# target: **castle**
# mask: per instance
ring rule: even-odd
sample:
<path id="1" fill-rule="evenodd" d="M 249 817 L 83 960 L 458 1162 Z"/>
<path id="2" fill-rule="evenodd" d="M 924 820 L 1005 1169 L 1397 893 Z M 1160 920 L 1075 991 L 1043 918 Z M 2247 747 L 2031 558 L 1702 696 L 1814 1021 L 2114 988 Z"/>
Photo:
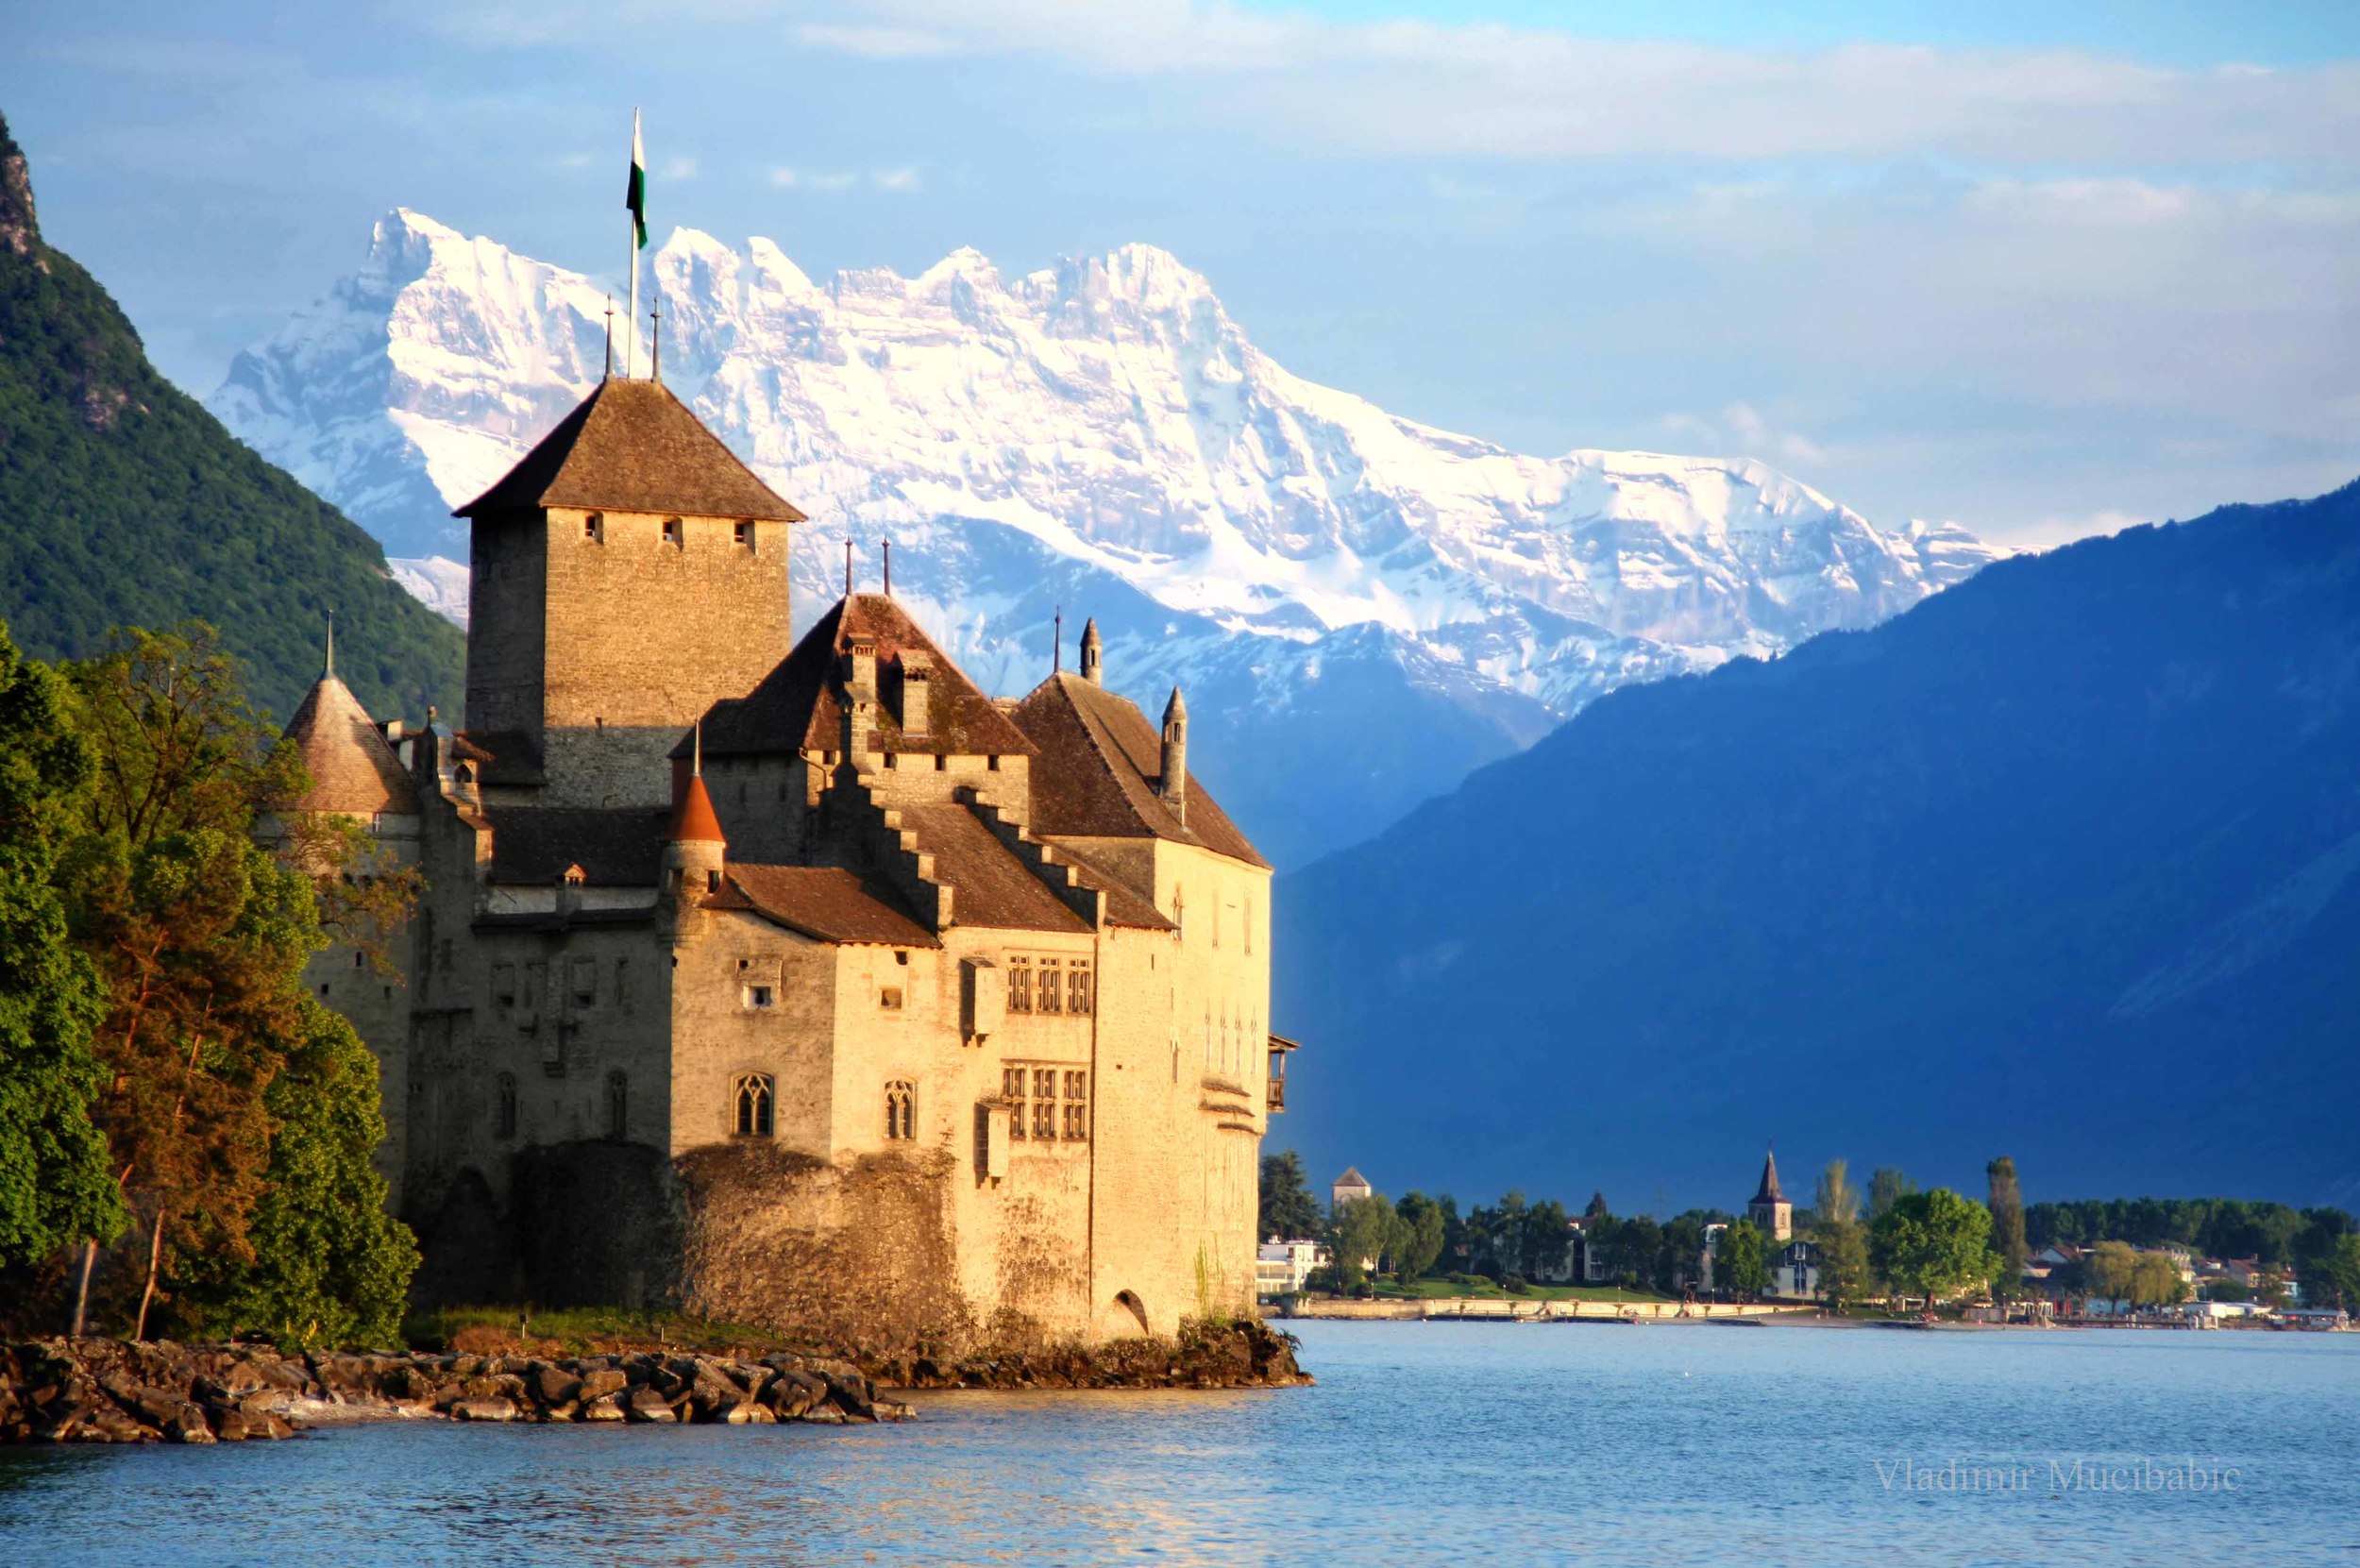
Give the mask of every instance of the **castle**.
<path id="1" fill-rule="evenodd" d="M 371 720 L 329 667 L 288 726 L 314 782 L 303 807 L 364 819 L 386 853 L 421 870 L 426 887 L 395 946 L 397 978 L 339 946 L 312 961 L 315 992 L 352 1018 L 381 1060 L 393 1203 L 421 1236 L 420 1299 L 655 1306 L 891 1346 L 1172 1333 L 1185 1317 L 1252 1308 L 1259 1141 L 1290 1044 L 1270 1033 L 1270 868 L 1187 768 L 1188 712 L 1176 688 L 1157 725 L 1104 685 L 1095 623 L 1082 633 L 1078 672 L 1059 669 L 1019 702 L 983 695 L 889 593 L 847 592 L 789 647 L 788 533 L 802 520 L 657 380 L 608 379 L 463 515 L 473 525 L 465 729 Z"/>

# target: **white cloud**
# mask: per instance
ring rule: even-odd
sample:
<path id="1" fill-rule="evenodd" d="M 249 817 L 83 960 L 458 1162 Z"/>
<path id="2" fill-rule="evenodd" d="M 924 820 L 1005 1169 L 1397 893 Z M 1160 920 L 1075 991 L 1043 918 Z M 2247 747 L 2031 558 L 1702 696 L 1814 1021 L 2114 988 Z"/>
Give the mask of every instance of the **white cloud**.
<path id="1" fill-rule="evenodd" d="M 774 188 L 816 191 L 825 193 L 836 193 L 848 190 L 857 183 L 858 177 L 851 172 L 801 169 L 791 166 L 776 166 L 769 172 L 769 182 Z"/>
<path id="2" fill-rule="evenodd" d="M 908 192 L 916 190 L 919 183 L 919 175 L 915 168 L 905 166 L 878 172 L 873 177 L 874 183 L 878 189 L 889 192 Z"/>
<path id="3" fill-rule="evenodd" d="M 807 24 L 796 27 L 796 38 L 807 46 L 882 59 L 904 59 L 933 58 L 958 53 L 961 45 L 942 34 L 911 28 Z"/>
<path id="4" fill-rule="evenodd" d="M 700 170 L 696 159 L 683 157 L 669 160 L 661 168 L 659 177 L 669 181 L 688 181 L 696 178 Z"/>

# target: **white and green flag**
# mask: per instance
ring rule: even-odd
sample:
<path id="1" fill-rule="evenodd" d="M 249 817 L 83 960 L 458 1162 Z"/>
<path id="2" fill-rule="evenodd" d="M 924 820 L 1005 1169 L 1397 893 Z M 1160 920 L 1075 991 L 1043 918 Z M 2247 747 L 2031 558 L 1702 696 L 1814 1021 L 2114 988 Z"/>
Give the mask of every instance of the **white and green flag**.
<path id="1" fill-rule="evenodd" d="M 627 194 L 627 207 L 632 215 L 637 247 L 644 248 L 648 243 L 648 230 L 646 217 L 646 171 L 638 111 L 634 110 L 633 135 Z"/>

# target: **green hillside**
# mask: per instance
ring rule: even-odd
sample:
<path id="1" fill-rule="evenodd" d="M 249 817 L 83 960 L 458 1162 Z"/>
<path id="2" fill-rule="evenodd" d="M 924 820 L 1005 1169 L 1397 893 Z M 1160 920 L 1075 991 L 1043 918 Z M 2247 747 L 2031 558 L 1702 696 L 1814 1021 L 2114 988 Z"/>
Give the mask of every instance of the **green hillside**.
<path id="1" fill-rule="evenodd" d="M 361 529 L 232 437 L 211 414 L 152 369 L 135 329 L 103 288 L 76 262 L 40 240 L 26 161 L 0 118 L 0 615 L 24 651 L 45 659 L 87 654 L 117 625 L 167 626 L 194 615 L 214 623 L 231 650 L 250 665 L 250 689 L 283 720 L 318 671 L 323 611 L 338 615 L 339 673 L 374 715 L 420 717 L 430 701 L 455 717 L 463 686 L 463 634 L 410 597 L 387 574 L 380 548 Z"/>

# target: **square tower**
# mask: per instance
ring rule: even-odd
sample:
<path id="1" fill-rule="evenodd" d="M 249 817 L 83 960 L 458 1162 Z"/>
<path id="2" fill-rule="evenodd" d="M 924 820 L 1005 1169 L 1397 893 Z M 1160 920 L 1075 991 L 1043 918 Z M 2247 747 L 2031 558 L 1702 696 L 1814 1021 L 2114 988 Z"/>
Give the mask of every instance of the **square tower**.
<path id="1" fill-rule="evenodd" d="M 669 750 L 713 702 L 750 691 L 789 649 L 788 529 L 804 514 L 769 489 L 659 381 L 608 379 L 495 485 L 454 514 L 472 520 L 470 609 L 466 694 L 468 738 L 490 755 L 485 784 L 531 792 L 537 804 L 592 807 L 660 806 L 670 799 Z"/>

